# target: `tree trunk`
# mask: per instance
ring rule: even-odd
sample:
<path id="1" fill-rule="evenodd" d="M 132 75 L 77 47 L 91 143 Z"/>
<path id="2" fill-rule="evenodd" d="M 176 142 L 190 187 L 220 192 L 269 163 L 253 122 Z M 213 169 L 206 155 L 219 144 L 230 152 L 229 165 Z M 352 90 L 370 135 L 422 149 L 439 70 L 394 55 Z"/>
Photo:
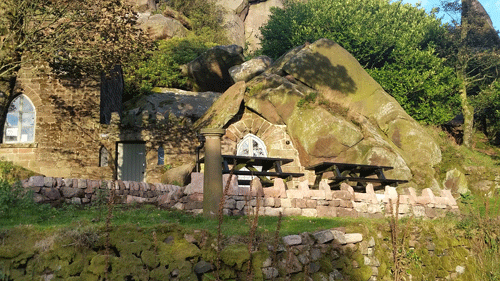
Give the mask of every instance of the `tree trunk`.
<path id="1" fill-rule="evenodd" d="M 473 108 L 469 103 L 467 95 L 466 83 L 462 81 L 462 88 L 460 91 L 460 96 L 463 118 L 464 116 L 463 133 L 463 145 L 467 147 L 467 148 L 471 148 L 472 144 L 473 128 L 474 116 L 474 112 Z"/>

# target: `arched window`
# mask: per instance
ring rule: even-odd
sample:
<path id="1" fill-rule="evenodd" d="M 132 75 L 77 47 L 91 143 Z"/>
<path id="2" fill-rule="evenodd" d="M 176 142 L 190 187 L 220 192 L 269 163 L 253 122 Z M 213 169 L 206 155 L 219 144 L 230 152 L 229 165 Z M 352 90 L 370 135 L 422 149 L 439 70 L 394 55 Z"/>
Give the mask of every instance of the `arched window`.
<path id="1" fill-rule="evenodd" d="M 14 98 L 14 99 L 9 106 L 6 120 L 4 125 L 3 140 L 4 143 L 30 143 L 34 142 L 35 128 L 35 117 L 36 115 L 34 106 L 28 97 L 22 94 Z"/>
<path id="2" fill-rule="evenodd" d="M 99 167 L 106 167 L 108 166 L 109 154 L 107 149 L 103 146 L 100 148 L 99 161 Z"/>
<path id="3" fill-rule="evenodd" d="M 158 165 L 164 165 L 164 150 L 163 146 L 159 146 L 157 151 L 158 157 Z"/>
<path id="4" fill-rule="evenodd" d="M 267 157 L 267 152 L 266 147 L 264 143 L 261 139 L 256 136 L 252 134 L 247 134 L 239 143 L 237 146 L 237 155 L 247 156 L 262 157 Z"/>
<path id="5" fill-rule="evenodd" d="M 237 155 L 245 156 L 262 157 L 267 157 L 267 151 L 266 147 L 264 143 L 261 139 L 256 136 L 252 134 L 248 134 L 237 144 Z M 255 176 L 241 176 L 241 175 L 237 177 L 240 180 L 252 180 Z M 254 166 L 258 171 L 262 171 L 262 166 Z M 245 171 L 249 170 L 245 168 L 241 169 Z M 241 186 L 246 186 L 245 184 Z"/>

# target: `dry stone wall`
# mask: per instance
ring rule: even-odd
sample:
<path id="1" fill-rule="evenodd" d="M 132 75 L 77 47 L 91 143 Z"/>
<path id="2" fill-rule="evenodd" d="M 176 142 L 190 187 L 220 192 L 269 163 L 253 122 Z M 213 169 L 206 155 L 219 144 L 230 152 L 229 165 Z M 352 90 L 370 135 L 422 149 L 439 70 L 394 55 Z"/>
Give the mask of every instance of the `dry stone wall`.
<path id="1" fill-rule="evenodd" d="M 227 190 L 224 208 L 225 215 L 246 215 L 254 212 L 256 207 L 260 208 L 260 213 L 267 216 L 277 216 L 281 213 L 286 216 L 325 217 L 350 217 L 383 218 L 390 213 L 391 207 L 393 212 L 397 211 L 400 217 L 407 216 L 413 216 L 419 218 L 435 218 L 445 216 L 447 212 L 459 213 L 459 209 L 456 201 L 449 190 L 441 190 L 438 197 L 429 189 L 424 189 L 419 196 L 413 188 L 406 189 L 403 194 L 399 194 L 394 187 L 387 186 L 383 193 L 375 193 L 371 184 L 367 186 L 366 193 L 354 192 L 353 187 L 343 183 L 340 190 L 331 190 L 328 184 L 323 180 L 320 184 L 320 188 L 316 190 L 310 189 L 307 181 L 301 182 L 298 189 L 286 189 L 285 184 L 282 179 L 275 179 L 272 187 L 263 188 L 258 179 L 254 179 L 251 186 L 238 186 L 236 175 L 231 177 Z M 165 208 L 173 208 L 199 214 L 203 208 L 203 173 L 192 173 L 190 184 L 184 187 L 165 184 L 150 184 L 142 182 L 120 181 L 110 181 L 55 178 L 39 176 L 35 176 L 23 181 L 23 187 L 34 190 L 34 199 L 38 202 L 55 202 L 64 201 L 72 203 L 83 204 L 91 203 L 99 198 L 99 195 L 112 190 L 122 203 L 152 203 Z M 230 175 L 223 175 L 224 187 Z"/>
<path id="2" fill-rule="evenodd" d="M 354 192 L 353 188 L 346 184 L 342 184 L 340 190 L 331 190 L 329 185 L 323 180 L 320 184 L 319 189 L 310 189 L 307 181 L 300 182 L 298 189 L 286 189 L 285 184 L 282 179 L 275 179 L 272 187 L 263 188 L 258 179 L 252 180 L 252 190 L 247 186 L 238 186 L 236 176 L 232 176 L 228 190 L 225 205 L 225 212 L 229 215 L 243 215 L 253 211 L 257 205 L 257 200 L 260 200 L 259 204 L 262 215 L 276 216 L 280 213 L 286 216 L 331 217 L 353 217 L 382 218 L 390 213 L 391 203 L 393 212 L 395 212 L 397 204 L 399 216 L 414 216 L 418 218 L 433 218 L 446 216 L 446 212 L 459 213 L 458 205 L 450 190 L 441 190 L 437 197 L 429 188 L 423 190 L 419 196 L 413 188 L 404 189 L 404 193 L 399 194 L 394 187 L 386 186 L 383 193 L 375 193 L 373 185 L 367 184 L 366 193 Z M 185 209 L 197 213 L 202 212 L 203 184 L 203 173 L 193 173 L 191 183 L 185 187 L 184 193 L 190 198 L 177 204 L 177 208 Z M 224 182 L 229 177 L 224 175 Z"/>

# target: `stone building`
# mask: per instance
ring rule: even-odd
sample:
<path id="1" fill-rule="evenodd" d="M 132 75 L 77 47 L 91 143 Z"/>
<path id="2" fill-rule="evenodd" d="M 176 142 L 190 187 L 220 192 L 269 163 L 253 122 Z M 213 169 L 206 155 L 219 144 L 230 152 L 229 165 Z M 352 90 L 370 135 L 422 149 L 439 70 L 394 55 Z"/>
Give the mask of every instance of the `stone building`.
<path id="1" fill-rule="evenodd" d="M 114 69 L 111 74 L 100 79 L 61 79 L 46 73 L 42 67 L 23 67 L 20 71 L 16 82 L 15 93 L 9 102 L 6 118 L 1 131 L 0 160 L 10 161 L 43 175 L 54 177 L 100 179 L 108 180 L 115 179 L 154 182 L 159 182 L 165 165 L 174 166 L 185 161 L 195 161 L 194 151 L 198 144 L 194 133 L 189 127 L 189 123 L 167 115 L 142 113 L 131 117 L 122 113 L 122 105 L 123 79 L 119 68 Z"/>

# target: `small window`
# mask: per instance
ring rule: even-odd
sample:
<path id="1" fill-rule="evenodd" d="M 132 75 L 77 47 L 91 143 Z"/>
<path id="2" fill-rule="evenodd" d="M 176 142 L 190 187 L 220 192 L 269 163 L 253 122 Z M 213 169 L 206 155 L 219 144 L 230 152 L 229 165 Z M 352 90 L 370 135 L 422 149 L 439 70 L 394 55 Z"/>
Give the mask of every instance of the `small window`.
<path id="1" fill-rule="evenodd" d="M 99 167 L 106 167 L 108 166 L 109 154 L 107 149 L 103 146 L 102 146 L 100 150 L 99 165 Z"/>
<path id="2" fill-rule="evenodd" d="M 159 146 L 157 151 L 158 157 L 158 165 L 164 165 L 164 150 L 163 146 Z"/>
<path id="3" fill-rule="evenodd" d="M 237 155 L 249 156 L 260 157 L 267 157 L 267 151 L 266 147 L 264 143 L 261 139 L 256 136 L 252 134 L 247 134 L 239 143 L 237 146 Z"/>
<path id="4" fill-rule="evenodd" d="M 4 126 L 3 139 L 3 143 L 30 143 L 34 142 L 35 128 L 35 108 L 27 96 L 23 95 L 20 95 L 14 99 L 9 106 Z"/>

